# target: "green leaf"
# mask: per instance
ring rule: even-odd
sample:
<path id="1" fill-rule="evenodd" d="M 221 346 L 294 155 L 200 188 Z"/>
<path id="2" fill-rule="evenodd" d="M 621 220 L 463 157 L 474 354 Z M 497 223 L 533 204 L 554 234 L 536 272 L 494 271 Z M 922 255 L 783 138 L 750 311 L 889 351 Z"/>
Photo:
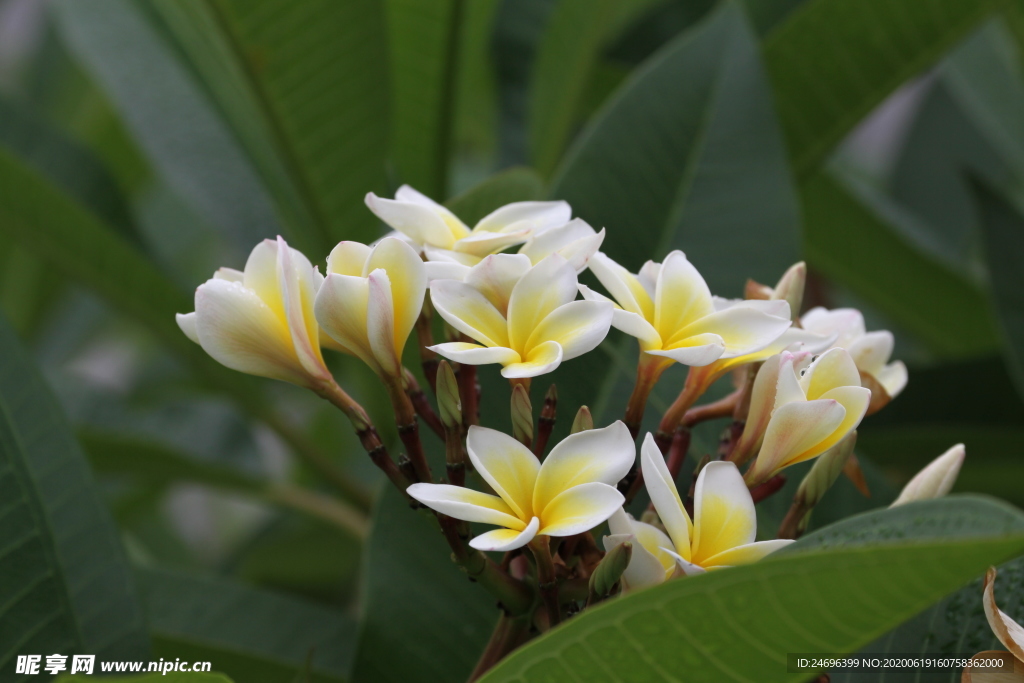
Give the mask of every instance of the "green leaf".
<path id="1" fill-rule="evenodd" d="M 443 198 L 446 194 L 448 162 L 451 151 L 458 36 L 465 11 L 466 0 L 385 0 L 387 11 L 391 72 L 393 132 L 392 155 L 401 181 L 409 184 L 431 197 Z"/>
<path id="2" fill-rule="evenodd" d="M 865 184 L 839 174 L 824 172 L 810 179 L 802 188 L 807 258 L 811 264 L 869 301 L 910 331 L 921 337 L 936 353 L 946 356 L 981 355 L 997 347 L 998 342 L 982 291 L 942 262 L 910 245 L 891 224 L 910 221 L 901 210 Z"/>
<path id="3" fill-rule="evenodd" d="M 52 7 L 58 25 L 70 48 L 102 86 L 154 168 L 183 197 L 239 244 L 247 246 L 264 237 L 272 237 L 282 230 L 270 199 L 243 148 L 172 46 L 148 17 L 145 5 L 127 0 L 114 0 L 103 3 L 57 2 Z"/>
<path id="4" fill-rule="evenodd" d="M 116 681 L 120 683 L 232 683 L 231 679 L 222 674 L 214 673 L 198 673 L 168 672 L 167 674 L 157 673 L 127 677 L 122 676 L 110 677 L 97 677 L 93 675 L 70 675 L 58 677 L 55 683 L 90 683 L 94 681 Z"/>
<path id="5" fill-rule="evenodd" d="M 737 5 L 730 2 L 646 61 L 582 133 L 557 174 L 551 195 L 569 201 L 576 213 L 597 228 L 609 228 L 603 250 L 634 271 L 648 258 L 660 258 L 672 249 L 683 249 L 704 275 L 713 293 L 738 297 L 748 276 L 763 282 L 774 282 L 799 255 L 797 204 L 755 39 Z"/>
<path id="6" fill-rule="evenodd" d="M 12 672 L 16 656 L 27 652 L 96 654 L 98 658 L 120 660 L 146 657 L 149 648 L 141 606 L 136 596 L 133 580 L 117 531 L 95 489 L 89 469 L 49 388 L 5 321 L 0 318 L 0 499 L 4 500 L 0 538 L 0 669 Z"/>
<path id="7" fill-rule="evenodd" d="M 779 116 L 797 176 L 803 179 L 815 171 L 842 138 L 869 112 L 903 82 L 928 67 L 1005 2 L 1001 0 L 820 0 L 804 3 L 766 37 L 763 50 Z"/>
<path id="8" fill-rule="evenodd" d="M 530 137 L 530 158 L 542 176 L 549 177 L 555 169 L 581 113 L 582 101 L 602 49 L 617 30 L 661 0 L 560 0 L 553 9 L 538 46 L 534 63 L 530 95 L 529 129 Z"/>
<path id="9" fill-rule="evenodd" d="M 983 240 L 989 272 L 991 297 L 1002 335 L 1004 356 L 1019 393 L 1024 397 L 1024 279 L 1020 266 L 1024 259 L 1024 219 L 1019 208 L 986 184 L 976 180 L 974 184 L 974 193 L 980 210 Z"/>
<path id="10" fill-rule="evenodd" d="M 481 680 L 487 683 L 506 681 L 550 681 L 576 678 L 590 680 L 663 680 L 669 672 L 684 673 L 689 683 L 756 680 L 760 683 L 794 680 L 786 671 L 786 652 L 852 652 L 963 584 L 990 565 L 1024 552 L 1024 534 L 1006 537 L 851 548 L 772 557 L 758 563 L 673 581 L 608 602 L 583 614 L 511 654 Z"/>
<path id="11" fill-rule="evenodd" d="M 417 680 L 462 683 L 468 677 L 485 645 L 498 615 L 494 600 L 480 587 L 470 582 L 450 559 L 451 552 L 427 514 L 413 512 L 399 493 L 389 486 L 378 499 L 371 538 L 366 548 L 363 618 L 352 680 L 385 683 Z"/>
<path id="12" fill-rule="evenodd" d="M 530 168 L 515 167 L 496 174 L 461 194 L 448 200 L 445 205 L 468 225 L 472 225 L 491 212 L 507 203 L 542 199 L 544 192 L 543 180 Z"/>
<path id="13" fill-rule="evenodd" d="M 137 574 L 149 618 L 155 654 L 166 659 L 207 661 L 237 680 L 249 683 L 280 683 L 290 680 L 305 664 L 307 657 L 312 653 L 312 682 L 324 683 L 347 680 L 352 657 L 356 626 L 354 621 L 339 612 L 301 600 L 221 579 L 205 578 L 156 569 L 140 569 Z"/>

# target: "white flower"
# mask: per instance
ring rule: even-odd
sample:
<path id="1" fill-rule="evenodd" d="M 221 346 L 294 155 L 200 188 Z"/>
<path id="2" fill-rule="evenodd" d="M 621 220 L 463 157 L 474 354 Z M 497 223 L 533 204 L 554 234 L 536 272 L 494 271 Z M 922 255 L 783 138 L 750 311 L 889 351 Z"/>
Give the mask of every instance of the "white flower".
<path id="1" fill-rule="evenodd" d="M 592 350 L 605 338 L 611 324 L 612 306 L 608 302 L 574 301 L 578 285 L 576 272 L 566 260 L 555 253 L 533 267 L 525 255 L 497 254 L 486 257 L 466 275 L 465 280 L 434 280 L 430 286 L 432 305 L 450 325 L 480 343 L 453 342 L 436 345 L 430 349 L 451 360 L 472 365 L 498 363 L 503 366 L 502 375 L 508 378 L 528 378 L 551 372 L 562 362 Z"/>
<path id="2" fill-rule="evenodd" d="M 947 494 L 952 488 L 956 480 L 966 455 L 964 444 L 957 444 L 935 459 L 914 476 L 906 485 L 891 506 L 893 507 L 914 501 L 938 498 Z"/>
<path id="3" fill-rule="evenodd" d="M 176 316 L 179 327 L 191 339 L 202 346 L 209 355 L 225 366 L 244 373 L 277 379 L 312 388 L 333 381 L 321 355 L 318 324 L 313 314 L 313 304 L 319 278 L 309 260 L 279 237 L 275 240 L 264 240 L 253 249 L 242 272 L 227 267 L 219 269 L 210 280 L 198 287 L 195 294 L 195 312 Z"/>
<path id="4" fill-rule="evenodd" d="M 476 536 L 469 545 L 480 550 L 505 551 L 523 547 L 537 536 L 570 536 L 587 531 L 602 523 L 623 504 L 624 498 L 615 487 L 629 470 L 635 458 L 635 447 L 628 430 L 621 421 L 608 427 L 580 432 L 568 437 L 553 448 L 542 464 L 533 453 L 516 439 L 495 430 L 474 426 L 470 427 L 467 438 L 467 451 L 474 468 L 498 495 L 492 495 L 457 486 L 420 483 L 408 487 L 409 495 L 436 511 L 458 519 L 495 525 L 501 528 Z"/>

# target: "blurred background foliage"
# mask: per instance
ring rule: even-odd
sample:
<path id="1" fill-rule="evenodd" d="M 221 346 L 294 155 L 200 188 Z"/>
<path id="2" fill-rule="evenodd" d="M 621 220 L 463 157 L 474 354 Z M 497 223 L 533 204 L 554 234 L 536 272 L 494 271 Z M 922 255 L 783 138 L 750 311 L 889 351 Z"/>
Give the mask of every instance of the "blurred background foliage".
<path id="1" fill-rule="evenodd" d="M 81 450 L 22 440 L 24 458 L 40 457 L 36 445 L 71 459 L 59 489 L 84 490 L 97 539 L 120 535 L 128 558 L 106 573 L 136 586 L 147 625 L 109 639 L 130 650 L 149 635 L 158 656 L 209 659 L 241 681 L 285 681 L 303 671 L 312 680 L 401 680 L 429 669 L 432 681 L 463 679 L 491 627 L 492 605 L 449 565 L 443 543 L 389 495 L 372 510 L 381 482 L 336 411 L 293 387 L 241 376 L 219 367 L 177 330 L 172 314 L 192 310 L 191 291 L 221 264 L 239 268 L 256 240 L 280 234 L 318 263 L 339 239 L 373 240 L 384 231 L 362 202 L 367 190 L 388 195 L 402 182 L 450 205 L 469 223 L 504 201 L 564 198 L 592 225 L 609 229 L 604 249 L 630 268 L 683 248 L 718 294 L 738 297 L 748 276 L 769 284 L 801 257 L 811 266 L 807 305 L 861 307 L 872 329 L 892 329 L 911 376 L 906 392 L 862 426 L 858 446 L 874 494 L 867 500 L 842 480 L 814 516 L 816 526 L 886 502 L 901 482 L 953 443 L 966 442 L 968 455 L 957 487 L 1024 503 L 1024 180 L 1024 5 L 1018 0 L 524 0 L 3 0 L 0 4 L 0 310 L 0 354 L 40 367 L 49 390 L 28 369 L 0 376 L 7 416 L 38 401 L 39 423 L 25 429 L 66 431 L 63 412 Z M 558 370 L 560 434 L 585 402 L 602 425 L 621 416 L 637 356 L 633 340 L 614 332 L 599 350 Z M 323 509 L 290 498 L 296 487 L 331 493 L 315 463 L 326 462 L 360 484 L 346 502 L 374 520 L 342 530 Z M 335 374 L 389 432 L 388 405 L 373 376 L 352 359 L 332 357 Z M 483 370 L 485 422 L 507 429 L 507 389 L 492 368 Z M 408 602 L 441 584 L 459 608 L 408 609 Z M 651 419 L 673 399 L 684 374 L 675 367 L 652 399 Z M 697 433 L 691 454 L 713 451 L 722 422 Z M 782 516 L 788 498 L 780 494 L 761 510 L 766 525 Z M 84 534 L 53 515 L 44 535 Z M 394 642 L 421 649 L 408 658 L 394 655 Z M 39 509 L 62 504 L 40 487 Z M 421 629 L 436 631 L 433 641 L 409 641 Z"/>

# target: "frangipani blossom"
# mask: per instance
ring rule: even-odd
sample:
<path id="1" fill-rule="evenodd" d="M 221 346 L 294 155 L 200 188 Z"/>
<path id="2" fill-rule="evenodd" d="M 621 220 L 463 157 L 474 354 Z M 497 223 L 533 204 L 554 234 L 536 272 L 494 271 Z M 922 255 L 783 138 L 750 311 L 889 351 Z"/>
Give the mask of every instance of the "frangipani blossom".
<path id="1" fill-rule="evenodd" d="M 736 466 L 732 462 L 717 461 L 708 463 L 698 476 L 694 493 L 694 518 L 690 519 L 663 457 L 649 432 L 641 449 L 641 464 L 647 489 L 667 535 L 652 527 L 616 513 L 609 521 L 615 536 L 606 541 L 606 549 L 629 539 L 630 532 L 635 540 L 631 563 L 624 577 L 631 588 L 660 583 L 677 571 L 690 575 L 713 569 L 752 563 L 793 542 L 785 539 L 756 542 L 756 517 L 753 499 Z"/>
<path id="2" fill-rule="evenodd" d="M 570 536 L 587 531 L 602 523 L 624 503 L 624 496 L 614 487 L 628 472 L 635 458 L 635 447 L 628 430 L 621 421 L 607 427 L 573 434 L 555 446 L 541 464 L 533 453 L 515 438 L 494 430 L 475 426 L 470 427 L 467 437 L 467 451 L 474 468 L 498 495 L 492 495 L 457 486 L 421 483 L 408 487 L 409 495 L 436 511 L 461 520 L 491 524 L 502 527 L 475 537 L 469 545 L 480 550 L 505 551 L 523 547 L 537 536 Z"/>
<path id="3" fill-rule="evenodd" d="M 590 259 L 589 268 L 617 302 L 612 324 L 618 329 L 639 339 L 641 350 L 651 355 L 693 366 L 705 366 L 719 359 L 741 356 L 765 347 L 777 339 L 790 325 L 788 304 L 784 301 L 729 301 L 713 297 L 702 277 L 681 251 L 672 251 L 661 264 L 648 261 L 636 276 L 600 252 Z M 608 299 L 584 286 L 581 291 L 587 300 L 604 301 Z"/>
<path id="4" fill-rule="evenodd" d="M 426 289 L 426 276 L 423 262 L 412 247 L 400 239 L 388 237 L 380 241 L 372 248 L 357 242 L 341 242 L 331 252 L 327 265 L 328 273 L 316 297 L 314 308 L 316 319 L 325 332 L 345 351 L 360 358 L 381 376 L 400 377 L 402 351 L 421 311 Z"/>
<path id="5" fill-rule="evenodd" d="M 867 333 L 862 312 L 852 308 L 845 308 L 830 310 L 817 306 L 801 316 L 801 325 L 808 331 L 823 335 L 837 335 L 834 346 L 846 349 L 853 358 L 860 373 L 869 376 L 885 391 L 888 398 L 895 398 L 906 386 L 908 378 L 906 366 L 900 361 L 889 362 L 894 346 L 894 335 L 886 329 Z M 875 397 L 877 401 L 883 397 Z"/>
<path id="6" fill-rule="evenodd" d="M 790 305 L 791 317 L 795 323 L 798 319 L 804 296 L 807 270 L 805 262 L 801 261 L 788 268 L 774 288 L 762 285 L 752 280 L 748 280 L 746 288 L 746 299 L 785 300 Z"/>
<path id="7" fill-rule="evenodd" d="M 941 497 L 949 493 L 955 483 L 964 460 L 966 453 L 964 444 L 957 444 L 931 462 L 915 475 L 906 485 L 890 507 L 894 507 L 914 501 L 927 500 Z"/>
<path id="8" fill-rule="evenodd" d="M 480 343 L 453 342 L 439 344 L 429 348 L 450 360 L 473 365 L 499 363 L 503 366 L 502 375 L 508 378 L 529 378 L 553 371 L 562 362 L 594 349 L 606 336 L 612 321 L 612 305 L 608 302 L 574 301 L 578 285 L 576 272 L 566 260 L 555 253 L 533 267 L 525 255 L 497 254 L 486 257 L 466 275 L 465 280 L 435 280 L 430 284 L 431 300 L 435 309 L 450 325 Z"/>
<path id="9" fill-rule="evenodd" d="M 834 348 L 821 355 L 804 370 L 800 372 L 801 358 L 791 353 L 783 353 L 780 361 L 773 408 L 757 458 L 746 475 L 746 481 L 752 485 L 765 481 L 781 469 L 820 455 L 836 444 L 857 427 L 865 414 L 872 392 L 860 385 L 859 373 L 849 353 L 842 348 Z"/>
<path id="10" fill-rule="evenodd" d="M 195 294 L 195 312 L 176 316 L 177 323 L 184 333 L 221 364 L 244 373 L 277 379 L 312 388 L 334 381 L 323 361 L 319 342 L 320 332 L 312 310 L 319 278 L 309 260 L 279 237 L 275 240 L 264 240 L 251 251 L 243 272 L 228 268 L 220 268 L 210 280 L 198 287 Z"/>
<path id="11" fill-rule="evenodd" d="M 482 257 L 524 242 L 535 232 L 567 223 L 571 216 L 571 207 L 564 201 L 542 202 L 517 202 L 503 206 L 484 217 L 471 229 L 450 211 L 407 185 L 399 187 L 394 200 L 379 197 L 371 192 L 366 195 L 366 204 L 380 219 L 421 249 L 443 250 L 452 254 L 455 260 L 465 256 L 464 265 L 474 265 Z"/>

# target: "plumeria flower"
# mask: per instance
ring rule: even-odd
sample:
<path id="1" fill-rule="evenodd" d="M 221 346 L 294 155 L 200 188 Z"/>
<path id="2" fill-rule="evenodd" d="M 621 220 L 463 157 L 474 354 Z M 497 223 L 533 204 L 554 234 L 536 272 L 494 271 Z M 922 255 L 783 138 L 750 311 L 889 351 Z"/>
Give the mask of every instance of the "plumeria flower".
<path id="1" fill-rule="evenodd" d="M 925 467 L 910 480 L 890 507 L 893 507 L 915 501 L 932 499 L 944 496 L 951 490 L 956 480 L 966 455 L 964 444 L 956 444 Z"/>
<path id="2" fill-rule="evenodd" d="M 645 483 L 655 508 L 667 534 L 649 525 L 638 522 L 618 513 L 609 520 L 614 536 L 605 542 L 608 548 L 630 539 L 635 540 L 631 562 L 624 576 L 631 589 L 659 583 L 677 573 L 691 575 L 714 569 L 753 563 L 794 541 L 785 539 L 756 542 L 756 517 L 753 499 L 736 466 L 732 462 L 717 461 L 708 463 L 699 473 L 694 492 L 694 515 L 691 521 L 662 455 L 649 432 L 641 449 L 641 464 Z"/>
<path id="3" fill-rule="evenodd" d="M 731 301 L 713 298 L 702 277 L 681 251 L 672 251 L 661 264 L 648 261 L 636 276 L 600 252 L 590 259 L 589 268 L 617 302 L 612 323 L 617 329 L 638 338 L 642 352 L 692 366 L 704 366 L 722 358 L 731 358 L 754 352 L 772 343 L 790 326 L 790 310 L 786 301 Z M 582 285 L 583 298 L 595 301 L 608 301 L 605 297 Z"/>
<path id="4" fill-rule="evenodd" d="M 358 357 L 383 377 L 400 377 L 402 351 L 421 311 L 426 289 L 426 276 L 423 261 L 412 247 L 400 239 L 388 237 L 380 241 L 372 248 L 357 242 L 340 242 L 328 257 L 327 273 L 313 306 L 317 322 L 342 350 Z"/>
<path id="5" fill-rule="evenodd" d="M 450 211 L 407 185 L 402 185 L 393 200 L 379 197 L 371 192 L 366 195 L 366 204 L 380 219 L 422 250 L 437 250 L 466 265 L 475 265 L 482 257 L 526 241 L 535 232 L 567 223 L 571 216 L 571 207 L 565 201 L 543 202 L 517 202 L 506 205 L 485 216 L 471 229 Z"/>
<path id="6" fill-rule="evenodd" d="M 467 274 L 465 280 L 435 280 L 430 284 L 431 300 L 435 309 L 451 326 L 479 343 L 455 342 L 439 344 L 429 348 L 450 360 L 474 365 L 500 363 L 505 378 L 530 378 L 553 371 L 563 362 L 594 349 L 606 336 L 612 322 L 612 306 L 609 302 L 574 301 L 578 285 L 576 270 L 557 253 L 549 256 L 533 267 L 525 255 L 497 254 L 485 258 Z"/>
<path id="7" fill-rule="evenodd" d="M 801 359 L 792 353 L 783 353 L 780 361 L 773 406 L 758 456 L 745 476 L 749 485 L 761 483 L 785 467 L 814 458 L 831 448 L 857 427 L 865 414 L 870 400 L 871 392 L 860 385 L 860 376 L 850 354 L 844 349 L 834 348 L 821 355 L 805 369 L 800 369 Z M 767 409 L 766 405 L 751 404 L 751 420 L 757 420 L 757 414 Z"/>
<path id="8" fill-rule="evenodd" d="M 853 358 L 860 373 L 867 376 L 865 384 L 879 395 L 875 396 L 871 412 L 874 412 L 900 393 L 908 383 L 907 367 L 900 361 L 889 362 L 894 346 L 894 335 L 886 330 L 867 332 L 862 313 L 856 309 L 846 308 L 830 310 L 817 306 L 801 316 L 801 323 L 804 329 L 822 335 L 837 335 L 834 346 L 847 349 Z M 880 395 L 877 388 L 884 389 L 885 396 Z"/>
<path id="9" fill-rule="evenodd" d="M 554 447 L 542 464 L 529 449 L 513 437 L 491 429 L 471 426 L 467 436 L 467 451 L 474 468 L 498 495 L 492 495 L 457 486 L 421 483 L 408 487 L 409 495 L 436 511 L 461 520 L 495 525 L 501 528 L 477 536 L 469 543 L 474 548 L 490 551 L 507 551 L 523 547 L 537 536 L 570 536 L 587 531 L 602 523 L 624 503 L 624 496 L 614 487 L 628 472 L 635 458 L 635 447 L 628 430 L 621 421 L 607 427 L 573 434 Z"/>
<path id="10" fill-rule="evenodd" d="M 805 262 L 801 261 L 788 268 L 774 288 L 762 285 L 752 280 L 748 280 L 746 288 L 746 299 L 784 300 L 789 303 L 792 321 L 797 322 L 803 302 L 807 270 Z"/>
<path id="11" fill-rule="evenodd" d="M 319 342 L 320 334 L 313 312 L 313 303 L 319 281 L 316 271 L 307 258 L 279 237 L 275 240 L 264 240 L 252 250 L 243 271 L 227 268 L 220 268 L 210 280 L 198 287 L 195 294 L 195 312 L 176 316 L 177 323 L 184 333 L 221 364 L 244 373 L 287 381 L 304 387 L 315 388 L 333 380 L 324 363 Z"/>

